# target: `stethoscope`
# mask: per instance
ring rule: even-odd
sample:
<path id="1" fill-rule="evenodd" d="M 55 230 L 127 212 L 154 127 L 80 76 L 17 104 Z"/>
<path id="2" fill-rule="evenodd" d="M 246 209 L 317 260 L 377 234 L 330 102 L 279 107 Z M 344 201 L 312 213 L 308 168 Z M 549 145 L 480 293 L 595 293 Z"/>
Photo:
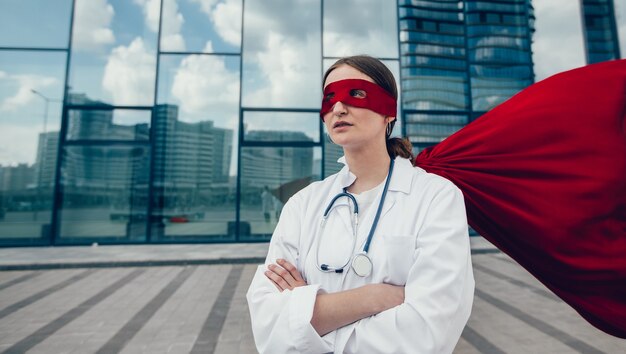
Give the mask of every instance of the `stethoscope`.
<path id="1" fill-rule="evenodd" d="M 359 213 L 358 204 L 354 196 L 347 192 L 347 187 L 344 188 L 342 192 L 338 194 L 331 200 L 324 213 L 322 219 L 318 232 L 316 253 L 315 257 L 317 267 L 320 271 L 325 272 L 343 273 L 345 266 L 346 268 L 352 259 L 352 268 L 357 276 L 365 277 L 371 274 L 373 267 L 372 262 L 368 255 L 370 244 L 379 220 L 393 170 L 395 160 L 391 159 L 389 170 L 381 197 L 373 223 L 371 227 L 366 241 L 362 250 L 353 257 L 351 253 L 344 263 L 344 264 L 338 267 L 329 266 L 328 264 L 320 264 L 319 257 L 319 250 L 324 232 L 325 225 L 329 214 L 336 207 L 334 204 L 339 198 L 346 197 L 351 200 L 354 206 L 354 224 L 352 225 L 353 237 L 352 250 L 354 250 L 356 245 L 357 239 L 358 215 Z"/>

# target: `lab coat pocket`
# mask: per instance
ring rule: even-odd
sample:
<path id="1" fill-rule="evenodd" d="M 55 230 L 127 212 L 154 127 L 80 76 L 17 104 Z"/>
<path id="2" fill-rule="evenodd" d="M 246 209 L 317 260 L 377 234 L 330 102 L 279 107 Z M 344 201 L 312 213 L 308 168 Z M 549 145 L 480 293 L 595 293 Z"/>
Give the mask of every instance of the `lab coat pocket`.
<path id="1" fill-rule="evenodd" d="M 386 260 L 386 267 L 387 273 L 383 280 L 386 283 L 397 285 L 405 285 L 407 281 L 409 272 L 413 264 L 417 254 L 416 249 L 416 237 L 412 235 L 410 236 L 386 236 L 384 239 L 384 245 Z"/>

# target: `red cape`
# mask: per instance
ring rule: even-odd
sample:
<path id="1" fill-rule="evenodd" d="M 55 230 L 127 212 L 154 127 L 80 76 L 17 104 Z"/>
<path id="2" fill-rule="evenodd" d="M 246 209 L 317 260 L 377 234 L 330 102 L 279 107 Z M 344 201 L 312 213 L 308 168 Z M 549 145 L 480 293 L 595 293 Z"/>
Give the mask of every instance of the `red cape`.
<path id="1" fill-rule="evenodd" d="M 437 145 L 422 152 L 416 157 L 416 165 L 450 180 L 463 191 L 470 225 L 488 240 L 513 258 L 596 327 L 617 337 L 626 338 L 626 59 L 591 65 L 559 74 L 532 85 Z"/>

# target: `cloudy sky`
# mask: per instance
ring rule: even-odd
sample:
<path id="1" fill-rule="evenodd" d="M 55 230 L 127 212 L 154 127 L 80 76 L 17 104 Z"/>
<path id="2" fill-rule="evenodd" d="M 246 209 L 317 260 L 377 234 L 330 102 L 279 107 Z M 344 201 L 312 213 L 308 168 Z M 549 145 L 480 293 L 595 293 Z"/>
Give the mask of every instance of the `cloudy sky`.
<path id="1" fill-rule="evenodd" d="M 320 29 L 321 19 L 319 0 L 246 0 L 245 27 L 242 35 L 241 0 L 164 0 L 160 51 L 173 53 L 161 56 L 156 102 L 179 105 L 179 119 L 190 123 L 211 120 L 216 126 L 237 130 L 240 93 L 243 107 L 318 108 L 322 70 L 330 61 L 321 62 L 320 58 L 366 53 L 381 57 L 397 57 L 395 0 L 355 0 L 325 3 L 323 43 Z M 72 45 L 72 53 L 69 84 L 73 93 L 86 93 L 89 98 L 118 105 L 149 106 L 155 104 L 159 0 L 77 0 Z M 44 100 L 30 91 L 36 90 L 50 99 L 46 131 L 58 130 L 62 106 L 56 101 L 62 97 L 65 77 L 65 52 L 3 52 L 0 60 L 0 164 L 34 163 L 37 136 L 44 128 Z M 578 0 L 535 0 L 536 30 L 533 46 L 536 79 L 540 80 L 558 72 L 584 65 L 583 40 Z M 33 2 L 8 2 L 0 13 L 0 45 L 62 48 L 66 46 L 69 29 L 67 22 L 71 0 L 57 2 L 43 11 Z M 626 56 L 626 0 L 615 0 L 622 56 Z M 137 118 L 119 111 L 116 116 L 117 124 L 132 124 Z M 294 128 L 311 134 L 312 126 L 292 124 Z M 287 126 L 287 120 L 277 116 L 276 126 Z M 239 53 L 242 41 L 245 49 L 241 57 L 227 54 Z M 397 73 L 397 63 L 391 62 L 392 70 Z M 240 87 L 240 59 L 243 79 Z M 194 54 L 174 54 L 187 51 Z M 252 120 L 249 129 L 256 125 Z"/>

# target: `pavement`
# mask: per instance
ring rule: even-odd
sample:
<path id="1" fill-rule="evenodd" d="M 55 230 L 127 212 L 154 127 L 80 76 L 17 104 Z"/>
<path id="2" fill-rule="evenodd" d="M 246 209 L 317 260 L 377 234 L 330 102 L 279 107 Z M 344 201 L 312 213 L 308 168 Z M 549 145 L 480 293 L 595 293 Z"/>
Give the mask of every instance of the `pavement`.
<path id="1" fill-rule="evenodd" d="M 0 248 L 0 353 L 256 353 L 245 295 L 258 263 L 262 262 L 267 251 L 267 243 L 247 244 L 147 245 L 71 247 Z M 475 300 L 472 315 L 453 353 L 626 353 L 626 340 L 613 337 L 595 329 L 515 262 L 481 237 L 472 237 L 472 257 L 476 282 Z"/>

